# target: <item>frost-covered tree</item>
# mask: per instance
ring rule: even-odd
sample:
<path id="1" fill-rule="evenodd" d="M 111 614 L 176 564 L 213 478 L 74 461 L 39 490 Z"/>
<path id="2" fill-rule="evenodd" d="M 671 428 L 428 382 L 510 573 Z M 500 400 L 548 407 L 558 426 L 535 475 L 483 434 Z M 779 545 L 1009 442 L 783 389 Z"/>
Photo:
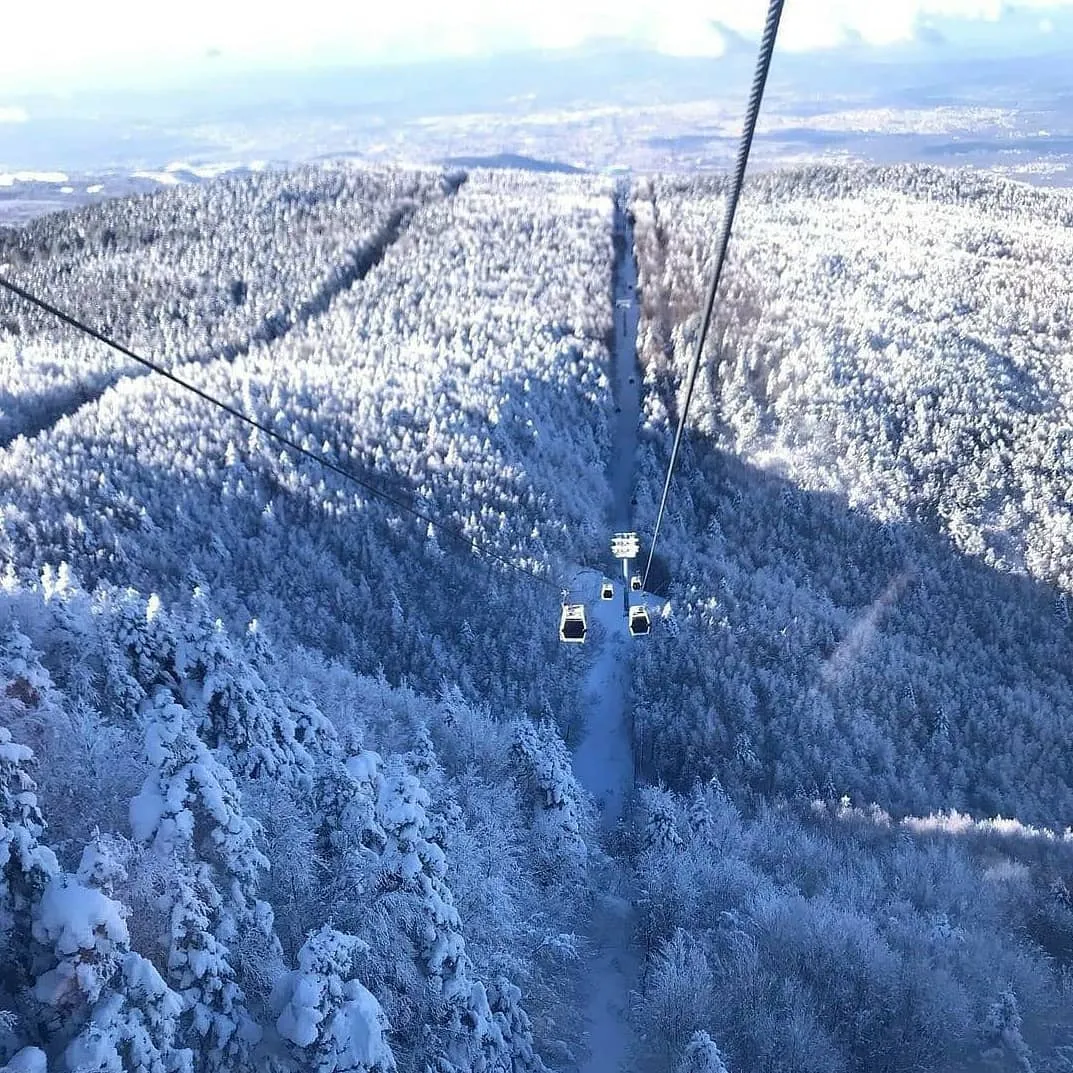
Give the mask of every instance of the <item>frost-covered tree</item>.
<path id="1" fill-rule="evenodd" d="M 305 862 L 308 874 L 295 879 L 309 885 L 304 890 L 308 908 L 314 907 L 341 927 L 355 929 L 362 914 L 363 900 L 376 885 L 386 838 L 376 814 L 382 759 L 376 752 L 354 745 L 350 755 L 327 755 L 321 758 L 314 775 L 309 813 L 304 813 L 300 821 L 306 827 L 301 836 L 310 840 L 310 857 Z M 272 866 L 274 875 L 287 867 L 288 850 L 285 845 L 281 847 L 282 860 Z"/>
<path id="2" fill-rule="evenodd" d="M 998 1057 L 1008 1056 L 1023 1073 L 1032 1073 L 1031 1051 L 1022 1035 L 1022 1018 L 1015 993 L 1008 986 L 991 1005 L 988 1010 L 984 1026 L 985 1039 L 991 1046 L 991 1054 Z"/>
<path id="3" fill-rule="evenodd" d="M 307 747 L 317 745 L 311 732 L 324 724 L 308 712 L 300 725 L 275 680 L 270 688 L 261 672 L 273 679 L 271 649 L 261 629 L 255 625 L 238 644 L 232 640 L 222 621 L 211 614 L 208 595 L 196 587 L 176 634 L 175 674 L 183 704 L 199 719 L 198 733 L 209 747 L 217 750 L 232 772 L 252 778 L 268 777 L 308 784 L 313 763 Z"/>
<path id="4" fill-rule="evenodd" d="M 131 806 L 131 825 L 136 839 L 148 845 L 174 869 L 174 882 L 167 893 L 169 932 L 165 938 L 169 982 L 182 997 L 188 1023 L 196 1039 L 199 1067 L 212 1072 L 246 1061 L 261 1032 L 248 1009 L 246 997 L 236 979 L 233 948 L 250 930 L 272 938 L 272 910 L 256 896 L 257 883 L 268 862 L 254 843 L 255 826 L 244 816 L 238 791 L 231 773 L 218 763 L 195 732 L 191 715 L 164 690 L 158 692 L 144 713 L 150 774 Z"/>
<path id="5" fill-rule="evenodd" d="M 126 907 L 109 895 L 114 882 L 126 878 L 107 841 L 99 838 L 85 850 L 77 876 L 57 876 L 49 883 L 35 914 L 34 935 L 43 953 L 40 960 L 49 966 L 37 978 L 33 995 L 48 1011 L 50 1049 L 59 1050 L 57 1067 L 83 1073 L 181 1073 L 192 1068 L 192 1053 L 174 1045 L 182 1004 L 180 997 L 168 988 L 151 962 L 130 949 Z"/>
<path id="6" fill-rule="evenodd" d="M 699 783 L 694 786 L 689 799 L 686 814 L 686 819 L 689 830 L 693 838 L 701 842 L 706 842 L 711 838 L 714 832 L 714 823 L 705 792 L 703 787 Z"/>
<path id="7" fill-rule="evenodd" d="M 484 985 L 476 979 L 465 946 L 461 922 L 446 878 L 447 862 L 442 846 L 434 838 L 428 813 L 429 796 L 412 773 L 400 770 L 384 774 L 379 790 L 376 816 L 387 838 L 382 857 L 382 886 L 395 891 L 388 902 L 402 916 L 411 920 L 413 947 L 423 970 L 429 1015 L 421 1029 L 419 1050 L 436 1073 L 459 1073 L 472 1069 L 494 1071 L 510 1069 L 510 1044 L 493 1015 Z"/>
<path id="8" fill-rule="evenodd" d="M 442 847 L 429 839 L 428 807 L 431 799 L 414 775 L 401 771 L 384 775 L 379 785 L 376 812 L 377 821 L 387 840 L 381 858 L 382 886 L 395 887 L 411 896 L 422 921 L 418 931 L 425 970 L 434 993 L 450 998 L 463 983 L 467 966 L 460 921 L 446 879 L 447 862 Z"/>
<path id="9" fill-rule="evenodd" d="M 280 1036 L 290 1044 L 298 1067 L 319 1073 L 387 1073 L 395 1069 L 394 1057 L 386 1037 L 387 1020 L 377 1000 L 355 977 L 355 957 L 363 945 L 358 939 L 325 926 L 310 935 L 299 952 L 297 969 L 281 979 L 274 1002 L 279 1011 L 275 1026 Z"/>
<path id="10" fill-rule="evenodd" d="M 104 588 L 98 595 L 102 621 L 106 625 L 104 650 L 108 692 L 115 697 L 117 704 L 132 710 L 161 687 L 175 686 L 174 665 L 177 640 L 173 621 L 157 594 L 144 598 L 134 589 L 116 590 Z"/>
<path id="11" fill-rule="evenodd" d="M 728 1073 L 720 1050 L 705 1030 L 697 1030 L 686 1045 L 676 1073 Z"/>
<path id="12" fill-rule="evenodd" d="M 654 956 L 642 1018 L 650 1048 L 661 1054 L 667 1063 L 673 1063 L 704 1020 L 712 1000 L 713 972 L 703 945 L 679 927 Z"/>
<path id="13" fill-rule="evenodd" d="M 67 877 L 64 885 L 46 893 L 36 926 L 56 951 L 57 964 L 37 980 L 37 994 L 67 1018 L 62 1032 L 53 1034 L 53 1045 L 74 1034 L 62 1053 L 62 1068 L 88 1073 L 184 1073 L 192 1068 L 193 1053 L 175 1046 L 182 1004 L 180 997 L 168 988 L 151 962 L 129 948 L 126 921 L 129 911 L 113 897 L 115 885 L 127 878 L 121 854 L 113 840 L 97 835 L 84 850 L 76 877 Z M 71 1024 L 72 1011 L 78 1015 Z"/>
<path id="14" fill-rule="evenodd" d="M 535 1050 L 531 1022 L 523 1007 L 521 990 L 501 975 L 488 985 L 487 994 L 490 1012 L 505 1042 L 510 1064 L 505 1067 L 512 1073 L 547 1073 L 546 1066 Z"/>
<path id="15" fill-rule="evenodd" d="M 59 1029 L 84 1021 L 111 979 L 118 973 L 129 944 L 125 907 L 99 890 L 84 884 L 76 877 L 60 874 L 51 879 L 34 911 L 33 935 L 42 952 L 38 961 L 51 966 L 38 974 L 34 990 L 35 997 L 51 1011 L 53 1036 Z"/>
<path id="16" fill-rule="evenodd" d="M 118 976 L 96 1002 L 88 1022 L 66 1048 L 62 1057 L 62 1067 L 75 1073 L 185 1073 L 194 1068 L 194 1056 L 191 1050 L 174 1046 L 173 1042 L 182 1009 L 182 1000 L 166 984 L 151 962 L 129 951 L 121 963 Z"/>
<path id="17" fill-rule="evenodd" d="M 61 872 L 55 854 L 43 841 L 45 825 L 37 800 L 36 785 L 28 770 L 33 760 L 32 750 L 13 741 L 8 727 L 0 726 L 0 954 L 0 993 L 9 1003 L 32 982 L 34 943 L 33 919 L 44 893 Z"/>
<path id="18" fill-rule="evenodd" d="M 40 663 L 40 653 L 35 651 L 30 639 L 11 621 L 0 635 L 0 714 L 8 719 L 17 718 L 48 703 L 53 691 L 53 684 L 50 674 Z"/>
<path id="19" fill-rule="evenodd" d="M 643 819 L 643 836 L 645 848 L 658 855 L 665 855 L 682 847 L 683 841 L 678 829 L 678 818 L 674 799 L 668 791 L 661 787 L 648 786 L 643 789 L 640 796 Z"/>
<path id="20" fill-rule="evenodd" d="M 538 834 L 549 880 L 560 874 L 576 877 L 585 864 L 586 850 L 583 833 L 588 819 L 583 793 L 574 775 L 570 758 L 564 742 L 553 725 L 545 721 L 538 727 L 525 720 L 514 722 L 510 754 L 513 766 L 527 791 L 533 812 L 533 822 Z"/>

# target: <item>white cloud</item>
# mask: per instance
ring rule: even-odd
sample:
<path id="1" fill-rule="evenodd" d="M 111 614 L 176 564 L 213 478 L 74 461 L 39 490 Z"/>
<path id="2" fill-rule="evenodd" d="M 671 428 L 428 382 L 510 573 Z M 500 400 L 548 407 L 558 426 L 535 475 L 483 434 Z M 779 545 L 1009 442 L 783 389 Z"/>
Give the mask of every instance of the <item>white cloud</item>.
<path id="1" fill-rule="evenodd" d="M 412 0 L 404 7 L 375 0 L 256 0 L 183 0 L 181 17 L 165 19 L 141 0 L 58 0 L 50 5 L 14 4 L 4 14 L 5 40 L 20 43 L 7 51 L 0 72 L 0 88 L 30 89 L 46 85 L 75 87 L 90 78 L 98 81 L 121 72 L 129 78 L 160 79 L 161 73 L 216 63 L 228 65 L 277 64 L 307 65 L 320 62 L 390 60 L 414 56 L 460 56 L 525 46 L 557 48 L 574 46 L 594 37 L 617 36 L 676 54 L 720 55 L 725 47 L 714 21 L 737 33 L 756 35 L 763 21 L 767 0 L 543 0 L 495 4 L 485 0 Z M 1004 0 L 789 0 L 779 41 L 784 48 L 799 50 L 830 47 L 855 39 L 882 46 L 913 39 L 931 18 L 998 21 L 1009 7 Z M 1073 0 L 1018 0 L 1018 8 L 1039 11 L 1073 7 Z M 209 50 L 219 50 L 220 60 L 208 59 Z"/>
<path id="2" fill-rule="evenodd" d="M 27 111 L 23 108 L 15 106 L 0 106 L 0 124 L 9 124 L 24 123 L 28 121 L 29 117 Z"/>

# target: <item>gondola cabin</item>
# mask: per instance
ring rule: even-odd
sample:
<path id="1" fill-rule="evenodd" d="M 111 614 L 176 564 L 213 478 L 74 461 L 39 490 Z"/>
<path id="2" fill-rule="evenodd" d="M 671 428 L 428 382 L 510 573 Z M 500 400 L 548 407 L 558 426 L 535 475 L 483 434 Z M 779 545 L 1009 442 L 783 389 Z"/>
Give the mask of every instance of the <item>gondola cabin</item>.
<path id="1" fill-rule="evenodd" d="M 642 590 L 642 578 L 638 575 L 633 575 L 630 580 L 630 586 L 631 590 L 637 592 Z"/>
<path id="2" fill-rule="evenodd" d="M 651 631 L 651 622 L 647 607 L 640 605 L 635 605 L 630 608 L 628 623 L 630 635 L 634 637 L 647 636 Z"/>
<path id="3" fill-rule="evenodd" d="M 614 595 L 614 585 L 610 582 L 606 581 L 601 584 L 601 599 L 605 601 L 609 601 L 613 599 Z"/>
<path id="4" fill-rule="evenodd" d="M 563 604 L 560 622 L 560 640 L 565 643 L 584 644 L 587 636 L 587 619 L 584 604 Z"/>

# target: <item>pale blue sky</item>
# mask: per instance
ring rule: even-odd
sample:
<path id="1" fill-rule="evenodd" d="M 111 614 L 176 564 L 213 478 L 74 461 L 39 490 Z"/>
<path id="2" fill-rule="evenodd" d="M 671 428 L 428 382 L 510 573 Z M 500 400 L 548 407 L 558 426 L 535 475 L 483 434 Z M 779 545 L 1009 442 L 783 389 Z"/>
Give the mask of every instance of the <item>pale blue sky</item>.
<path id="1" fill-rule="evenodd" d="M 378 62 L 417 58 L 477 55 L 521 47 L 570 48 L 595 37 L 616 37 L 674 54 L 719 55 L 724 43 L 713 21 L 740 33 L 755 34 L 762 22 L 767 0 L 506 0 L 409 0 L 404 6 L 377 0 L 262 0 L 185 0 L 179 5 L 150 5 L 141 0 L 64 0 L 41 5 L 24 0 L 3 12 L 5 52 L 0 64 L 0 93 L 14 94 L 47 88 L 74 89 L 116 81 L 155 83 L 164 75 L 200 69 L 211 63 L 242 67 L 305 66 L 335 62 Z M 1073 0 L 1017 0 L 1016 6 L 999 0 L 787 0 L 780 47 L 800 51 L 834 46 L 853 39 L 881 47 L 913 40 L 935 19 L 962 19 L 967 29 L 983 20 L 999 23 L 1014 6 L 1037 17 L 1041 39 L 1049 33 L 1048 12 L 1073 8 Z M 19 118 L 0 98 L 0 123 Z"/>

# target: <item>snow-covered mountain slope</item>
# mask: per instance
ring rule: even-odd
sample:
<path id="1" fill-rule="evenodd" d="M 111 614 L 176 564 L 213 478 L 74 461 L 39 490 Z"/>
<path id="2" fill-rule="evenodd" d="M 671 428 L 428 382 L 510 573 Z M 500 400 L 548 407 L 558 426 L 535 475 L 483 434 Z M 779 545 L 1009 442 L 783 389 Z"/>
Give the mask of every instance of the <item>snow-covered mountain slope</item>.
<path id="1" fill-rule="evenodd" d="M 79 153 L 70 154 L 62 154 L 68 161 L 63 170 L 53 171 L 29 170 L 0 170 L 0 226 L 15 227 L 28 224 L 38 218 L 97 204 L 108 199 L 152 194 L 163 186 L 198 185 L 225 175 L 238 176 L 264 171 L 269 165 L 266 160 L 227 161 L 194 163 L 176 159 L 159 168 L 146 168 L 130 160 L 122 167 L 114 160 L 104 167 L 87 171 L 75 167 Z M 37 149 L 50 134 L 38 127 L 31 138 L 37 139 Z"/>
<path id="2" fill-rule="evenodd" d="M 197 1068 L 542 1070 L 541 1058 L 570 1069 L 584 1051 L 578 951 L 588 899 L 587 856 L 596 850 L 588 796 L 575 783 L 561 731 L 583 721 L 588 655 L 560 647 L 555 636 L 558 572 L 603 546 L 612 265 L 612 187 L 594 179 L 513 175 L 343 171 L 251 180 L 108 205 L 109 223 L 74 243 L 59 221 L 48 221 L 19 278 L 92 321 L 101 306 L 148 351 L 169 335 L 171 312 L 152 297 L 171 260 L 206 273 L 184 309 L 189 334 L 164 357 L 176 372 L 540 576 L 539 581 L 505 568 L 272 443 L 152 376 L 124 377 L 49 425 L 35 421 L 39 367 L 21 357 L 27 337 L 62 393 L 86 373 L 79 345 L 33 316 L 6 322 L 5 344 L 29 386 L 11 394 L 31 431 L 0 451 L 3 562 L 0 723 L 8 728 L 0 830 L 19 850 L 5 867 L 4 962 L 0 1058 L 25 1044 L 43 1047 L 59 1069 L 121 1046 L 141 1026 L 168 1063 L 192 1047 Z M 70 963 L 39 948 L 35 923 L 56 897 L 55 928 L 85 926 L 74 914 L 96 905 L 111 959 L 82 990 L 19 996 L 46 972 L 68 973 Z M 374 263 L 312 307 L 303 307 L 348 245 L 403 203 L 408 218 Z M 290 263 L 278 262 L 268 230 L 242 304 L 223 302 L 243 258 L 239 205 L 285 223 Z M 285 331 L 263 332 L 257 311 L 272 297 L 291 302 Z M 198 353 L 196 341 L 224 330 L 246 341 L 226 354 Z M 77 868 L 86 843 L 105 863 Z M 135 302 L 110 298 L 112 283 L 139 297 Z M 136 254 L 145 227 L 154 232 L 144 258 Z"/>
<path id="3" fill-rule="evenodd" d="M 655 178 L 634 188 L 644 415 L 633 478 L 632 308 L 612 186 L 595 176 L 329 169 L 238 179 L 102 206 L 30 226 L 18 278 L 163 359 L 176 372 L 440 521 L 429 527 L 152 376 L 132 376 L 38 317 L 6 304 L 0 343 L 13 375 L 0 479 L 0 1064 L 19 1052 L 14 1069 L 336 1070 L 519 1073 L 624 1067 L 660 1073 L 1068 1069 L 1073 931 L 1068 730 L 1071 700 L 1065 494 L 1068 197 L 936 170 L 808 170 L 759 179 L 744 202 L 712 360 L 702 381 L 652 580 L 674 609 L 645 640 L 613 639 L 614 608 L 602 603 L 586 648 L 557 643 L 558 584 L 595 587 L 612 527 L 651 524 L 721 200 L 718 183 Z M 529 578 L 452 541 L 448 524 L 537 576 Z M 168 305 L 156 298 L 174 264 L 190 285 Z"/>
<path id="4" fill-rule="evenodd" d="M 960 549 L 1003 569 L 1024 570 L 1069 588 L 1073 581 L 1060 564 L 1069 562 L 1069 419 L 1073 396 L 1070 331 L 1073 297 L 1066 283 L 1073 258 L 1073 195 L 1042 191 L 968 172 L 897 168 L 877 170 L 812 169 L 760 178 L 754 183 L 736 231 L 730 271 L 698 426 L 705 434 L 723 430 L 736 455 L 809 489 L 833 491 L 882 520 L 939 523 Z M 653 329 L 645 354 L 657 371 L 661 352 L 683 346 L 694 328 L 710 231 L 722 212 L 721 188 L 716 181 L 670 182 L 644 189 L 637 206 L 649 248 L 647 294 Z M 666 326 L 685 320 L 684 333 L 672 340 Z"/>
<path id="5" fill-rule="evenodd" d="M 183 375 L 302 443 L 321 450 L 423 512 L 548 575 L 542 586 L 477 558 L 443 533 L 430 532 L 312 463 L 300 461 L 156 377 L 127 380 L 35 438 L 15 440 L 0 457 L 0 483 L 5 489 L 4 553 L 25 569 L 69 558 L 86 582 L 118 577 L 145 590 L 180 591 L 195 574 L 241 618 L 261 616 L 274 631 L 352 658 L 360 667 L 435 689 L 445 675 L 464 686 L 476 674 L 485 700 L 540 711 L 570 704 L 567 689 L 548 674 L 550 694 L 510 672 L 522 649 L 536 667 L 563 660 L 550 631 L 532 628 L 553 613 L 557 564 L 585 559 L 596 547 L 606 495 L 602 474 L 606 425 L 606 335 L 610 328 L 611 204 L 609 189 L 588 181 L 472 175 L 455 196 L 426 205 L 376 268 L 306 324 L 231 359 L 179 367 Z"/>
<path id="6" fill-rule="evenodd" d="M 110 586 L 87 595 L 61 570 L 31 590 L 8 584 L 0 602 L 0 833 L 4 849 L 0 928 L 0 1058 L 22 1044 L 45 1049 L 51 1069 L 341 1069 L 379 1071 L 425 1062 L 445 1068 L 544 1069 L 533 1048 L 562 1057 L 577 1034 L 569 1003 L 569 954 L 574 911 L 549 891 L 583 882 L 585 803 L 553 728 L 495 718 L 447 685 L 438 700 L 425 699 L 303 650 L 277 650 L 257 626 L 234 634 L 215 621 L 203 593 L 171 606 Z M 549 812 L 544 794 L 553 788 L 561 805 Z"/>
<path id="7" fill-rule="evenodd" d="M 1073 200 L 996 181 L 904 168 L 891 172 L 811 171 L 760 180 L 744 205 L 714 341 L 697 398 L 690 465 L 676 502 L 682 521 L 664 546 L 691 610 L 686 619 L 720 655 L 717 670 L 703 675 L 712 718 L 689 722 L 699 757 L 764 754 L 749 781 L 766 792 L 835 788 L 894 809 L 974 808 L 1060 824 L 1073 799 L 1063 755 L 1072 667 L 1061 657 L 1067 635 L 1069 465 L 1063 445 L 1071 430 L 1068 334 L 1073 312 L 1059 278 L 1072 254 Z M 722 208 L 716 187 L 671 182 L 639 189 L 635 205 L 647 319 L 642 331 L 652 445 L 668 410 L 675 412 L 672 375 L 685 365 L 698 318 L 668 332 L 675 311 L 695 308 L 703 285 L 704 240 Z M 812 747 L 782 755 L 785 734 L 801 735 Z"/>
<path id="8" fill-rule="evenodd" d="M 336 294 L 364 274 L 405 227 L 419 204 L 450 194 L 456 181 L 431 172 L 306 169 L 229 178 L 202 186 L 182 187 L 139 198 L 107 201 L 72 213 L 46 216 L 21 229 L 0 232 L 0 260 L 12 281 L 61 303 L 66 311 L 166 365 L 234 357 L 257 342 L 272 340 L 325 309 Z M 125 375 L 144 374 L 144 369 L 5 292 L 0 301 L 0 322 L 6 327 L 0 359 L 5 386 L 0 402 L 0 439 L 39 430 Z"/>
<path id="9" fill-rule="evenodd" d="M 812 169 L 757 178 L 743 203 L 657 564 L 675 608 L 674 631 L 657 633 L 635 659 L 635 748 L 640 777 L 672 788 L 646 790 L 638 839 L 640 931 L 650 966 L 639 1025 L 652 1068 L 671 1068 L 696 1030 L 712 1033 L 730 1069 L 1061 1068 L 1069 1044 L 1064 1015 L 1070 947 L 1068 814 L 1073 801 L 1068 745 L 1073 682 L 1068 608 L 1069 356 L 1069 198 L 962 173 L 900 167 L 889 170 Z M 724 197 L 719 181 L 665 179 L 638 182 L 632 198 L 644 312 L 640 331 L 648 413 L 640 451 L 639 514 L 653 518 Z"/>

